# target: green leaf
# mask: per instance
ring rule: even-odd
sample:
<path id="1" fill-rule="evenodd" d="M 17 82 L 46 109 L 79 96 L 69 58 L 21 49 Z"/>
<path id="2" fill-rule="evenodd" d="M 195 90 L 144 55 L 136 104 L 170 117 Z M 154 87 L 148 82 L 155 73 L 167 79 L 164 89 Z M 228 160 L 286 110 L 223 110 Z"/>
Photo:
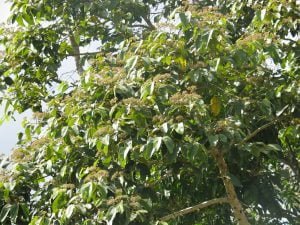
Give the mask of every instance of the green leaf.
<path id="1" fill-rule="evenodd" d="M 107 134 L 103 137 L 100 137 L 101 142 L 105 145 L 109 145 L 110 141 L 110 136 L 111 135 Z"/>
<path id="2" fill-rule="evenodd" d="M 57 195 L 55 199 L 52 204 L 52 210 L 55 214 L 56 213 L 67 204 L 67 197 L 64 191 L 62 190 L 60 190 L 57 194 Z"/>
<path id="3" fill-rule="evenodd" d="M 66 218 L 70 219 L 72 216 L 75 210 L 75 206 L 76 205 L 72 204 L 68 206 L 65 213 L 66 214 Z"/>
<path id="4" fill-rule="evenodd" d="M 127 156 L 130 150 L 132 150 L 132 140 L 130 140 L 127 144 L 127 145 L 124 151 L 123 156 L 124 160 L 128 159 L 127 158 Z"/>
<path id="5" fill-rule="evenodd" d="M 23 203 L 22 204 L 21 202 L 20 207 L 22 210 L 24 219 L 27 220 L 29 219 L 30 213 L 29 209 L 27 205 Z"/>
<path id="6" fill-rule="evenodd" d="M 89 187 L 88 190 L 88 198 L 87 200 L 88 202 L 92 201 L 92 200 L 94 196 L 95 193 L 96 195 L 95 190 L 96 186 L 95 186 L 94 182 L 90 182 L 89 186 L 87 187 Z"/>
<path id="7" fill-rule="evenodd" d="M 132 71 L 136 65 L 138 60 L 138 56 L 134 56 L 132 57 L 129 59 L 128 59 L 126 64 L 125 67 L 126 68 L 128 69 L 128 72 Z"/>
<path id="8" fill-rule="evenodd" d="M 206 48 L 208 48 L 208 46 L 212 38 L 213 32 L 214 34 L 214 29 L 211 29 L 208 35 L 207 44 L 206 43 Z"/>
<path id="9" fill-rule="evenodd" d="M 69 128 L 70 127 L 66 126 L 64 127 L 63 127 L 61 132 L 61 136 L 64 137 L 66 136 L 69 129 Z"/>
<path id="10" fill-rule="evenodd" d="M 152 157 L 156 151 L 158 151 L 160 149 L 162 141 L 162 138 L 160 137 L 157 137 L 153 138 L 149 138 L 147 142 L 143 147 L 142 145 L 141 152 L 144 152 L 144 157 L 148 159 Z"/>
<path id="11" fill-rule="evenodd" d="M 58 92 L 61 93 L 65 93 L 65 92 L 69 87 L 68 83 L 63 81 L 63 82 L 60 83 L 58 87 Z"/>
<path id="12" fill-rule="evenodd" d="M 270 151 L 273 151 L 278 152 L 282 151 L 282 149 L 280 145 L 276 144 L 268 144 L 267 146 Z"/>
<path id="13" fill-rule="evenodd" d="M 153 139 L 153 151 L 152 151 L 150 156 L 151 158 L 154 153 L 155 152 L 159 150 L 161 146 L 162 140 L 162 138 L 161 137 L 157 137 Z"/>
<path id="14" fill-rule="evenodd" d="M 50 220 L 44 216 L 39 218 L 33 223 L 30 223 L 30 225 L 50 225 Z"/>
<path id="15" fill-rule="evenodd" d="M 208 136 L 208 138 L 210 145 L 214 147 L 217 146 L 217 145 L 219 141 L 219 139 L 218 135 L 212 135 Z"/>
<path id="16" fill-rule="evenodd" d="M 4 80 L 5 83 L 9 86 L 10 86 L 15 82 L 9 77 L 5 77 Z"/>
<path id="17" fill-rule="evenodd" d="M 11 206 L 10 215 L 11 221 L 14 223 L 18 222 L 17 221 L 19 209 L 19 204 L 15 204 Z"/>
<path id="18" fill-rule="evenodd" d="M 167 133 L 168 131 L 168 123 L 166 122 L 162 124 L 162 129 L 164 133 Z"/>
<path id="19" fill-rule="evenodd" d="M 170 225 L 168 223 L 163 221 L 160 221 L 155 224 L 156 225 Z"/>
<path id="20" fill-rule="evenodd" d="M 189 20 L 185 13 L 181 12 L 180 11 L 179 16 L 180 20 L 184 27 L 185 25 L 185 27 L 189 24 Z"/>
<path id="21" fill-rule="evenodd" d="M 261 10 L 260 13 L 260 20 L 263 21 L 265 17 L 266 13 L 266 9 L 265 8 Z"/>
<path id="22" fill-rule="evenodd" d="M 6 204 L 2 209 L 0 213 L 0 222 L 3 223 L 4 223 L 4 222 L 6 219 L 10 211 L 12 206 L 10 204 Z"/>
<path id="23" fill-rule="evenodd" d="M 175 146 L 173 140 L 168 136 L 164 136 L 163 139 L 163 141 L 167 148 L 170 154 L 172 154 Z"/>
<path id="24" fill-rule="evenodd" d="M 229 178 L 230 177 L 232 182 L 234 186 L 239 187 L 243 187 L 243 186 L 238 178 L 232 174 L 229 174 Z"/>
<path id="25" fill-rule="evenodd" d="M 178 134 L 183 135 L 184 133 L 184 126 L 183 122 L 179 122 L 181 123 L 175 124 L 175 130 Z"/>
<path id="26" fill-rule="evenodd" d="M 83 223 L 83 225 L 94 225 L 94 224 L 92 220 L 88 219 L 89 220 L 85 220 Z"/>
<path id="27" fill-rule="evenodd" d="M 151 88 L 152 82 L 151 84 L 147 82 L 146 84 L 145 82 L 145 84 L 141 86 L 141 94 L 140 98 L 142 99 L 146 99 L 150 94 L 151 92 Z"/>
<path id="28" fill-rule="evenodd" d="M 24 23 L 22 15 L 18 15 L 16 18 L 16 20 L 19 26 L 20 25 L 21 27 L 24 26 Z"/>
<path id="29" fill-rule="evenodd" d="M 26 13 L 25 12 L 22 16 L 23 20 L 27 22 L 29 25 L 33 25 L 34 23 L 33 18 L 30 14 Z"/>
<path id="30" fill-rule="evenodd" d="M 278 117 L 282 115 L 285 110 L 289 107 L 289 105 L 285 105 L 282 109 L 276 112 L 276 116 Z"/>

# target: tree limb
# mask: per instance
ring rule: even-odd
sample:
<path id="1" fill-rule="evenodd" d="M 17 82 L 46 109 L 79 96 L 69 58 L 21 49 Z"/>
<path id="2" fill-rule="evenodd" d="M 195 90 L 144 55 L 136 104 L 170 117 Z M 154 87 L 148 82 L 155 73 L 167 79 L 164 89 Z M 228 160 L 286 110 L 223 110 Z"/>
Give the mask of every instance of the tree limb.
<path id="1" fill-rule="evenodd" d="M 74 53 L 74 55 L 73 55 L 75 59 L 76 69 L 79 75 L 81 75 L 83 73 L 83 69 L 80 62 L 80 55 L 81 55 L 80 51 L 79 46 L 76 41 L 74 35 L 71 33 L 69 37 L 71 45 L 73 49 Z"/>
<path id="2" fill-rule="evenodd" d="M 150 20 L 150 19 L 143 15 L 142 17 L 147 24 L 150 28 L 150 29 L 155 30 L 156 28 L 152 23 Z"/>
<path id="3" fill-rule="evenodd" d="M 266 124 L 265 124 L 262 126 L 258 128 L 254 131 L 245 137 L 239 144 L 242 145 L 240 144 L 244 144 L 248 141 L 254 137 L 260 132 L 263 130 L 264 130 L 276 123 L 281 119 L 277 118 L 273 120 Z"/>
<path id="4" fill-rule="evenodd" d="M 225 187 L 228 198 L 228 201 L 233 211 L 234 216 L 237 221 L 239 225 L 250 225 L 246 216 L 243 208 L 241 203 L 238 198 L 233 184 L 231 179 L 229 175 L 229 171 L 227 165 L 227 164 L 223 156 L 223 154 L 221 150 L 216 148 L 212 148 L 211 151 L 212 155 L 214 158 L 216 162 L 219 169 L 222 180 Z"/>
<path id="5" fill-rule="evenodd" d="M 215 198 L 201 203 L 194 206 L 189 207 L 176 212 L 170 214 L 163 217 L 158 220 L 163 221 L 165 221 L 176 218 L 176 217 L 183 216 L 183 215 L 191 213 L 204 208 L 211 206 L 211 205 L 220 204 L 228 203 L 228 199 L 226 198 Z"/>

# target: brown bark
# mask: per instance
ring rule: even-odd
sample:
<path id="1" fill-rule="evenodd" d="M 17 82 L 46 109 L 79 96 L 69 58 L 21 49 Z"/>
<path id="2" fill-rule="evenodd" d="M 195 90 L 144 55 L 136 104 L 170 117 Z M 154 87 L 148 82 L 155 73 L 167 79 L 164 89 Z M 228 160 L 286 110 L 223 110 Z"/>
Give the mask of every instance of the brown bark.
<path id="1" fill-rule="evenodd" d="M 83 73 L 83 69 L 80 62 L 80 55 L 81 55 L 80 51 L 79 46 L 76 42 L 75 38 L 73 34 L 70 34 L 70 37 L 69 37 L 71 45 L 73 49 L 73 53 L 74 53 L 73 55 L 75 59 L 76 69 L 79 75 L 81 75 Z"/>
<path id="2" fill-rule="evenodd" d="M 158 220 L 163 221 L 165 221 L 176 218 L 176 217 L 183 216 L 183 215 L 191 213 L 204 208 L 208 207 L 212 205 L 219 204 L 228 203 L 228 199 L 226 198 L 215 198 L 217 199 L 212 199 L 201 203 L 194 206 L 189 207 L 176 212 L 170 214 L 163 217 Z"/>
<path id="3" fill-rule="evenodd" d="M 213 157 L 217 163 L 221 176 L 222 179 L 227 193 L 228 199 L 229 204 L 230 204 L 233 211 L 234 216 L 237 221 L 239 225 L 250 225 L 246 216 L 243 208 L 238 198 L 234 187 L 231 178 L 229 177 L 229 173 L 228 168 L 223 156 L 222 152 L 218 149 L 214 148 L 215 149 L 211 149 Z"/>

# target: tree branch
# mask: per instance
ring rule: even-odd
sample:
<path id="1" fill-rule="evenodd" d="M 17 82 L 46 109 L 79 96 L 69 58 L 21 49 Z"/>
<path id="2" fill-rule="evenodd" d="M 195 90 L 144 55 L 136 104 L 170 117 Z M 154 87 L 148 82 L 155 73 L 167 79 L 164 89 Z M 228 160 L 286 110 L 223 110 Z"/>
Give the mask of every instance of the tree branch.
<path id="1" fill-rule="evenodd" d="M 93 52 L 86 52 L 80 53 L 82 52 L 76 53 L 75 52 L 67 55 L 67 56 L 71 56 L 76 57 L 74 56 L 88 55 L 94 55 L 102 52 L 100 51 L 97 51 Z"/>
<path id="2" fill-rule="evenodd" d="M 294 40 L 290 38 L 284 38 L 284 40 L 297 44 L 298 42 L 298 40 Z"/>
<path id="3" fill-rule="evenodd" d="M 137 27 L 138 29 L 138 27 L 152 30 L 154 28 L 152 27 L 147 25 L 139 24 L 134 24 L 129 27 L 136 28 Z"/>
<path id="4" fill-rule="evenodd" d="M 254 137 L 260 132 L 263 130 L 264 130 L 276 123 L 281 119 L 277 118 L 264 125 L 258 128 L 254 131 L 245 137 L 239 144 L 239 145 L 244 144 L 248 141 Z"/>
<path id="5" fill-rule="evenodd" d="M 250 225 L 246 216 L 243 208 L 241 203 L 238 198 L 233 184 L 231 179 L 229 175 L 229 172 L 226 161 L 224 159 L 223 154 L 221 150 L 216 148 L 212 148 L 211 151 L 212 155 L 214 158 L 216 162 L 219 169 L 222 180 L 225 187 L 228 198 L 228 201 L 233 211 L 234 216 L 237 221 L 239 225 Z"/>
<path id="6" fill-rule="evenodd" d="M 171 219 L 175 219 L 176 217 L 183 216 L 183 215 L 191 213 L 204 208 L 211 206 L 211 205 L 220 204 L 228 203 L 228 199 L 226 198 L 214 198 L 216 199 L 209 200 L 201 203 L 194 206 L 189 207 L 176 212 L 170 214 L 163 217 L 158 220 L 162 221 L 166 221 Z"/>
<path id="7" fill-rule="evenodd" d="M 81 75 L 83 73 L 83 69 L 81 65 L 80 58 L 81 53 L 80 52 L 79 46 L 76 42 L 74 35 L 71 33 L 69 37 L 72 48 L 73 48 L 75 61 L 76 67 L 76 69 L 79 75 Z"/>
<path id="8" fill-rule="evenodd" d="M 150 19 L 143 15 L 142 17 L 149 27 L 150 29 L 155 30 L 156 28 L 152 23 L 150 20 Z"/>

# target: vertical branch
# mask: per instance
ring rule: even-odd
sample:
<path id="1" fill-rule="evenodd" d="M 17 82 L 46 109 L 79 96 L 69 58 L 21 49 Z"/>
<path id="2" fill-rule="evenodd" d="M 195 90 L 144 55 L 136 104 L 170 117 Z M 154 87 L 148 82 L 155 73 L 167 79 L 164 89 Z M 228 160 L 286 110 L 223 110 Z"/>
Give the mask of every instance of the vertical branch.
<path id="1" fill-rule="evenodd" d="M 76 69 L 79 75 L 82 75 L 83 71 L 83 69 L 80 62 L 80 51 L 79 46 L 76 41 L 74 35 L 71 33 L 69 37 L 72 48 L 73 48 L 75 61 L 76 67 Z"/>
<path id="2" fill-rule="evenodd" d="M 223 156 L 222 152 L 218 149 L 214 148 L 213 150 L 212 148 L 212 155 L 217 163 L 226 191 L 228 196 L 228 201 L 231 206 L 234 215 L 239 225 L 250 225 L 244 211 L 242 206 L 238 198 L 234 187 L 231 179 L 228 175 L 229 171 L 226 163 Z"/>
<path id="3" fill-rule="evenodd" d="M 155 30 L 156 28 L 152 23 L 148 17 L 143 15 L 142 17 L 151 30 Z"/>

